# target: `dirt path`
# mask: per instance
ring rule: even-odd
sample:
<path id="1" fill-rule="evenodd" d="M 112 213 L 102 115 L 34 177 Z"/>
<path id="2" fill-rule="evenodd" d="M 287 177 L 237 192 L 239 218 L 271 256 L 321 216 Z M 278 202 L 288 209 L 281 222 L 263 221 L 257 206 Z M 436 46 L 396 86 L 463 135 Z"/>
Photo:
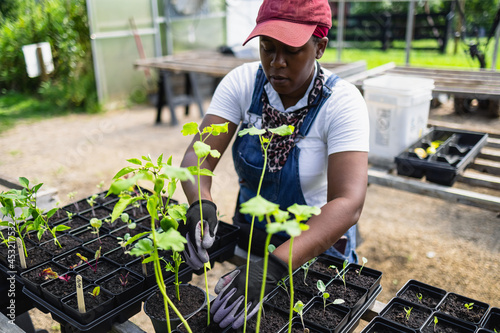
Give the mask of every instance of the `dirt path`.
<path id="1" fill-rule="evenodd" d="M 359 254 L 369 259 L 367 266 L 383 272 L 382 284 L 383 288 L 378 300 L 387 303 L 409 279 L 414 279 L 488 303 L 493 306 L 500 306 L 500 293 L 498 289 L 498 273 L 500 269 L 500 233 L 498 213 L 378 186 L 369 185 L 365 207 L 359 223 L 360 232 L 364 241 L 358 249 Z M 168 156 L 172 155 L 174 164 L 178 164 L 190 139 L 180 135 L 180 127 L 154 126 L 155 110 L 150 107 L 136 107 L 131 109 L 114 111 L 99 115 L 72 115 L 68 117 L 51 119 L 32 124 L 23 124 L 0 135 L 0 176 L 15 179 L 23 175 L 33 182 L 44 182 L 44 188 L 57 188 L 61 206 L 69 202 L 68 193 L 77 192 L 75 199 L 83 198 L 97 192 L 96 185 L 103 181 L 106 188 L 114 174 L 127 164 L 126 159 L 148 154 L 155 158 L 162 153 Z M 231 220 L 237 190 L 237 182 L 229 153 L 219 163 L 213 186 L 214 198 L 226 222 Z M 450 121 L 480 128 L 500 128 L 500 120 L 492 121 L 482 116 L 460 117 L 450 114 L 450 103 L 442 107 L 431 111 L 430 119 Z M 50 316 L 35 310 L 31 310 L 37 328 L 44 328 L 52 332 L 59 332 L 57 322 L 52 321 Z M 227 263 L 223 265 L 218 264 L 210 273 L 210 291 L 220 275 L 232 269 L 233 265 Z M 152 327 L 147 317 L 141 312 L 131 319 L 148 332 L 152 332 Z M 195 109 L 188 117 L 179 116 L 181 123 L 200 120 Z M 175 197 L 179 201 L 186 200 L 180 190 Z M 194 278 L 193 282 L 202 285 L 201 278 Z"/>

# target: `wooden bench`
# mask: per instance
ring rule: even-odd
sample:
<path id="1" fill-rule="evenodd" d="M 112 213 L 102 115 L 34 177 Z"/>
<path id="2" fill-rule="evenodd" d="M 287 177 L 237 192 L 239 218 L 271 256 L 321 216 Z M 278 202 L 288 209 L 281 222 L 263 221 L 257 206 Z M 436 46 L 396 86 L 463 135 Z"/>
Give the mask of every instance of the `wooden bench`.
<path id="1" fill-rule="evenodd" d="M 157 70 L 159 74 L 156 124 L 161 123 L 161 113 L 163 105 L 168 105 L 171 113 L 171 125 L 176 125 L 178 122 L 175 113 L 176 106 L 185 106 L 188 113 L 189 105 L 193 103 L 197 104 L 202 117 L 204 113 L 203 106 L 203 99 L 200 91 L 199 74 L 209 76 L 219 80 L 233 69 L 247 62 L 254 61 L 257 59 L 244 59 L 214 51 L 192 51 L 161 57 L 137 60 L 134 65 L 137 69 L 146 68 Z M 347 77 L 366 70 L 366 61 L 358 61 L 351 63 L 330 63 L 322 62 L 321 65 L 335 73 L 341 77 Z M 180 74 L 184 78 L 184 93 L 176 93 L 174 88 L 176 84 L 173 77 Z M 219 83 L 216 79 L 215 84 Z"/>

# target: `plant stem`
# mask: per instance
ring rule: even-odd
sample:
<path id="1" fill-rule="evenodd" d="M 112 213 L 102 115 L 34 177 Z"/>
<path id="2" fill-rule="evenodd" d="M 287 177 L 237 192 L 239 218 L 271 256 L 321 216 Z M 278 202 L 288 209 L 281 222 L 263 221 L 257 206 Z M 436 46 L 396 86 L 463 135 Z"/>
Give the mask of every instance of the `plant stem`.
<path id="1" fill-rule="evenodd" d="M 289 317 L 288 332 L 291 332 L 292 326 L 293 309 L 294 305 L 294 291 L 293 282 L 292 261 L 292 253 L 294 237 L 290 237 L 289 254 L 288 266 L 289 272 L 288 271 L 289 275 L 290 295 L 290 302 Z"/>
<path id="2" fill-rule="evenodd" d="M 267 274 L 268 262 L 268 258 L 269 256 L 268 251 L 264 251 L 263 266 L 263 275 L 261 289 L 260 295 L 259 299 L 261 300 L 264 298 L 265 294 L 266 278 Z M 262 304 L 259 304 L 259 308 L 257 316 L 256 329 L 256 333 L 259 333 L 260 327 L 260 323 L 262 311 Z M 272 234 L 268 234 L 266 237 L 265 248 L 267 249 L 269 246 L 271 239 Z"/>
<path id="3" fill-rule="evenodd" d="M 169 316 L 168 306 L 170 305 L 188 331 L 190 333 L 192 333 L 191 329 L 186 321 L 182 315 L 179 311 L 175 306 L 166 293 L 166 287 L 164 282 L 159 259 L 158 252 L 156 237 L 155 220 L 154 218 L 151 218 L 151 224 L 153 241 L 154 251 L 154 261 L 155 275 L 158 287 L 163 296 L 168 332 L 171 332 L 171 328 Z M 176 278 L 178 279 L 178 274 L 176 274 Z"/>
<path id="4" fill-rule="evenodd" d="M 246 333 L 246 329 L 248 310 L 246 305 L 248 297 L 248 288 L 249 270 L 246 268 L 245 288 L 244 309 L 244 320 L 243 333 Z M 263 146 L 263 142 L 261 136 L 259 136 L 259 139 L 264 151 L 264 164 L 259 183 L 256 195 L 258 196 L 260 193 L 265 173 L 267 162 L 267 148 L 269 147 L 269 143 L 266 147 Z M 249 240 L 247 252 L 247 258 L 246 267 L 248 268 L 250 264 L 250 258 L 251 248 L 253 233 L 255 218 L 254 214 L 252 217 L 249 236 Z M 267 246 L 264 251 L 267 252 Z M 271 138 L 272 140 L 272 135 Z"/>
<path id="5" fill-rule="evenodd" d="M 208 286 L 207 267 L 208 266 L 204 265 L 204 271 L 205 287 L 206 291 L 208 291 L 209 287 Z M 208 298 L 207 303 L 207 328 L 210 324 L 210 301 Z M 208 292 L 207 293 L 207 295 L 209 295 Z"/>

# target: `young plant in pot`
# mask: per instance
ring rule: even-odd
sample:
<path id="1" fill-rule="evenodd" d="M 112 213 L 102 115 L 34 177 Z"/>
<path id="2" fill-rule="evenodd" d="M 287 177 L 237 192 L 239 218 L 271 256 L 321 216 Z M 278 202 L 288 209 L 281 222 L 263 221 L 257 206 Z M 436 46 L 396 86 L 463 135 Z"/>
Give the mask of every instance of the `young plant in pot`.
<path id="1" fill-rule="evenodd" d="M 29 180 L 24 177 L 20 177 L 19 182 L 23 188 L 21 190 L 13 189 L 0 193 L 0 212 L 11 219 L 11 222 L 5 221 L 0 221 L 0 226 L 10 227 L 14 228 L 16 234 L 21 243 L 23 251 L 24 257 L 28 257 L 25 241 L 25 237 L 29 237 L 31 231 L 36 229 L 38 239 L 41 239 L 44 233 L 47 232 L 51 234 L 56 244 L 60 247 L 62 247 L 57 238 L 56 233 L 70 228 L 64 225 L 58 225 L 52 228 L 47 222 L 50 217 L 55 214 L 58 208 L 53 208 L 45 214 L 43 210 L 38 207 L 36 201 L 37 194 L 43 183 L 37 184 L 30 188 Z M 20 213 L 16 213 L 17 208 Z"/>
<path id="2" fill-rule="evenodd" d="M 210 147 L 205 141 L 212 135 L 217 136 L 228 131 L 228 123 L 218 124 L 213 124 L 200 130 L 198 124 L 194 122 L 184 124 L 182 131 L 183 136 L 191 135 L 195 135 L 199 136 L 199 139 L 193 143 L 193 148 L 197 158 L 197 165 L 188 167 L 188 170 L 196 177 L 198 192 L 198 204 L 201 208 L 203 204 L 201 193 L 201 176 L 212 177 L 215 175 L 209 170 L 201 167 L 209 155 L 214 158 L 220 158 L 220 152 Z M 215 240 L 215 234 L 217 230 L 217 225 L 213 231 L 208 230 L 209 225 L 204 218 L 203 213 L 203 209 L 199 209 L 200 217 L 200 234 L 199 236 L 204 246 L 210 248 Z M 207 270 L 211 269 L 210 264 L 210 260 L 203 264 L 205 286 L 206 294 L 209 295 L 208 284 Z M 210 326 L 210 316 L 207 314 L 207 327 Z M 207 302 L 207 312 L 210 313 L 210 302 Z M 190 253 L 185 252 L 185 256 L 190 256 Z M 207 250 L 201 250 L 206 253 L 207 258 L 208 254 Z M 198 238 L 196 231 L 194 237 Z M 209 234 L 213 232 L 213 235 Z"/>
<path id="3" fill-rule="evenodd" d="M 167 162 L 163 162 L 163 155 L 159 155 L 155 165 L 150 156 L 142 156 L 142 160 L 134 158 L 127 160 L 135 166 L 125 167 L 116 174 L 110 187 L 108 194 L 120 195 L 120 199 L 115 205 L 111 216 L 112 222 L 120 217 L 125 208 L 140 200 L 145 200 L 150 218 L 151 229 L 137 234 L 124 243 L 125 246 L 135 243 L 130 251 L 132 255 L 144 257 L 143 264 L 153 261 L 157 286 L 162 297 L 165 314 L 166 331 L 172 331 L 169 309 L 170 306 L 189 332 L 191 331 L 184 317 L 174 304 L 172 300 L 168 295 L 163 275 L 162 266 L 163 259 L 159 256 L 159 250 L 170 251 L 174 256 L 184 250 L 185 239 L 177 229 L 180 221 L 185 221 L 186 206 L 177 204 L 168 204 L 175 191 L 178 181 L 195 181 L 189 169 L 172 166 L 172 157 Z M 152 183 L 153 192 L 146 192 L 137 186 L 140 181 Z M 127 191 L 135 185 L 140 194 L 132 196 Z M 180 298 L 179 284 L 175 284 L 175 297 Z M 166 201 L 162 200 L 165 193 L 167 196 Z M 178 278 L 179 272 L 174 272 Z M 146 310 L 147 300 L 144 305 Z"/>

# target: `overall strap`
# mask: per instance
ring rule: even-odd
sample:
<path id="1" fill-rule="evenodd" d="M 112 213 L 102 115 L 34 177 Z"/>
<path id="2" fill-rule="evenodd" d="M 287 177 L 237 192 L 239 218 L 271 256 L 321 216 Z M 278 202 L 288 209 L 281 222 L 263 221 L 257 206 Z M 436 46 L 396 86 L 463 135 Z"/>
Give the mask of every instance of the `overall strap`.
<path id="1" fill-rule="evenodd" d="M 262 115 L 263 104 L 261 98 L 264 87 L 268 80 L 262 68 L 262 64 L 260 64 L 256 75 L 256 79 L 250 108 L 248 112 L 255 114 L 258 116 Z"/>

